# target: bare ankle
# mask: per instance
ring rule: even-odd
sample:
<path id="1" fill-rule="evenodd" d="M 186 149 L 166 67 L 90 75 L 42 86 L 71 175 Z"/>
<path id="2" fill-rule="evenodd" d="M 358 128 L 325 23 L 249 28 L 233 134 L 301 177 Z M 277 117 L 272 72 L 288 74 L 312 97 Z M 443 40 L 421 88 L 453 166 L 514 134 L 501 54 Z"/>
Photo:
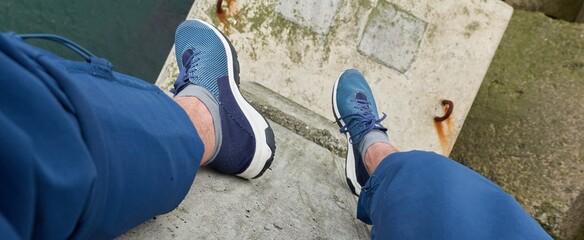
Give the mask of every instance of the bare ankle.
<path id="1" fill-rule="evenodd" d="M 366 151 L 364 162 L 368 172 L 371 175 L 375 170 L 380 163 L 384 159 L 388 156 L 393 153 L 398 152 L 392 145 L 382 142 L 378 142 L 371 145 Z"/>

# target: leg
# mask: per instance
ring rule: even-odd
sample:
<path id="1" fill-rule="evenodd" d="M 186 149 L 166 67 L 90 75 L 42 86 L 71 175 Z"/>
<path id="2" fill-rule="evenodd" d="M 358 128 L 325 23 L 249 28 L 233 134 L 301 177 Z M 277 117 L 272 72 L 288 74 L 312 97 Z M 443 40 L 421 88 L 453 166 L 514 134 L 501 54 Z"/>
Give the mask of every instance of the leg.
<path id="1" fill-rule="evenodd" d="M 0 111 L 0 130 L 2 137 L 0 148 L 0 239 L 11 233 L 25 239 L 32 238 L 62 239 L 69 238 L 112 238 L 157 215 L 171 211 L 180 203 L 190 188 L 203 154 L 203 144 L 185 111 L 154 86 L 133 78 L 119 74 L 112 76 L 94 76 L 80 63 L 62 63 L 55 61 L 55 57 L 24 44 L 10 35 L 0 35 Z"/>
<path id="2" fill-rule="evenodd" d="M 371 236 L 377 239 L 550 239 L 549 235 L 525 212 L 512 196 L 508 195 L 497 186 L 477 173 L 448 158 L 433 153 L 416 151 L 412 152 L 398 152 L 389 142 L 384 128 L 380 123 L 383 119 L 378 117 L 375 102 L 370 89 L 362 75 L 357 70 L 347 70 L 340 77 L 335 86 L 333 93 L 333 110 L 342 132 L 347 134 L 348 150 L 346 170 L 349 187 L 359 196 L 357 215 L 360 220 L 373 226 Z"/>
<path id="3" fill-rule="evenodd" d="M 215 28 L 201 21 L 186 21 L 177 30 L 177 52 L 181 73 L 175 87 L 176 103 L 154 86 L 123 74 L 113 73 L 101 59 L 90 64 L 67 62 L 53 55 L 22 43 L 20 39 L 8 34 L 0 35 L 0 100 L 0 129 L 7 136 L 0 147 L 0 180 L 6 184 L 0 185 L 0 238 L 18 235 L 23 238 L 113 238 L 154 216 L 171 211 L 180 203 L 190 188 L 199 164 L 208 164 L 220 172 L 237 175 L 244 178 L 257 178 L 267 170 L 273 159 L 275 148 L 273 133 L 267 122 L 241 95 L 238 89 L 239 69 L 235 52 L 227 39 Z"/>
<path id="4" fill-rule="evenodd" d="M 514 198 L 503 191 L 497 186 L 479 174 L 452 160 L 434 153 L 414 151 L 393 153 L 382 159 L 378 167 L 374 169 L 369 181 L 364 187 L 359 198 L 358 209 L 358 219 L 373 225 L 371 238 L 382 239 L 551 239 L 535 220 L 524 211 Z M 376 161 L 367 158 L 366 161 Z"/>

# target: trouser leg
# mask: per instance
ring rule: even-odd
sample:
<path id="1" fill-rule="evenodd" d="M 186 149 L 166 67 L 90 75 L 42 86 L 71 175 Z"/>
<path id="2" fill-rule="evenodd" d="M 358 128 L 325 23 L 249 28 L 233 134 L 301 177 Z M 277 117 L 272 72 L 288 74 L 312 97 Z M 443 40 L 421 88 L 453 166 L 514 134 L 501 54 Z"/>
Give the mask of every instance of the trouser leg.
<path id="1" fill-rule="evenodd" d="M 16 41 L 0 36 L 0 45 L 0 154 L 0 237 L 9 239 L 16 234 L 22 239 L 112 238 L 156 215 L 171 211 L 180 203 L 190 188 L 203 153 L 203 145 L 195 129 L 184 111 L 154 86 L 133 78 L 116 74 L 114 79 L 90 74 L 93 70 L 85 64 L 65 64 L 42 52 L 24 48 Z"/>
<path id="2" fill-rule="evenodd" d="M 390 155 L 383 160 L 362 190 L 358 205 L 358 219 L 373 225 L 371 234 L 373 239 L 551 239 L 535 220 L 522 209 L 515 199 L 486 178 L 466 167 L 450 159 L 434 153 L 417 151 L 395 153 Z"/>

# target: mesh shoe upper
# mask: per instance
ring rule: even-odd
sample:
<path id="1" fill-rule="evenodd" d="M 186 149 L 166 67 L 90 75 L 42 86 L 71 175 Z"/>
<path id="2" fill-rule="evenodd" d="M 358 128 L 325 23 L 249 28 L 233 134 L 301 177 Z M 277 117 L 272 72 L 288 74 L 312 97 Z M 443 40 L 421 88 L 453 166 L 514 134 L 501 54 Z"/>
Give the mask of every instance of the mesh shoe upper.
<path id="1" fill-rule="evenodd" d="M 217 83 L 217 79 L 229 75 L 228 62 L 228 57 L 225 52 L 224 46 L 219 38 L 212 29 L 197 21 L 185 21 L 177 27 L 175 42 L 176 58 L 178 62 L 179 69 L 181 73 L 186 73 L 191 82 L 206 88 L 220 103 L 219 91 Z M 190 65 L 184 62 L 183 53 L 188 50 L 192 50 L 194 53 L 191 58 L 196 62 Z M 191 67 L 186 70 L 186 66 Z"/>

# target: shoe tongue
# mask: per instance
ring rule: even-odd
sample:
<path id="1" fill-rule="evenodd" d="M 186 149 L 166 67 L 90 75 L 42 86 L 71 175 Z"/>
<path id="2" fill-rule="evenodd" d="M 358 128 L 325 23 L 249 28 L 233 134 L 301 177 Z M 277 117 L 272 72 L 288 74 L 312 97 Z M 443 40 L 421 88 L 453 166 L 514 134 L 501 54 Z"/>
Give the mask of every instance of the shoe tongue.
<path id="1" fill-rule="evenodd" d="M 357 92 L 359 93 L 356 93 L 356 99 L 363 100 L 367 101 L 367 98 L 365 94 L 361 92 Z"/>
<path id="2" fill-rule="evenodd" d="M 183 67 L 187 67 L 188 61 L 189 59 L 194 53 L 192 49 L 188 49 L 184 51 L 182 55 L 182 61 Z"/>

